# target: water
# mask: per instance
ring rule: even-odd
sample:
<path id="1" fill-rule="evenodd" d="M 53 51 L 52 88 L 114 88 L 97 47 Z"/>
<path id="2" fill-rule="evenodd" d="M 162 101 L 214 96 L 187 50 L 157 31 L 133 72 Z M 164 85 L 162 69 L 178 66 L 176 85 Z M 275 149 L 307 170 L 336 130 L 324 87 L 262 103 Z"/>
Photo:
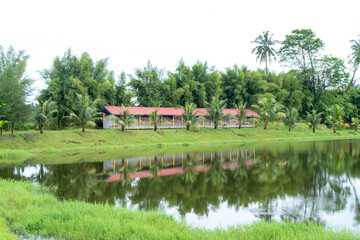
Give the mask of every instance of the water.
<path id="1" fill-rule="evenodd" d="M 55 188 L 54 195 L 61 199 L 73 199 L 91 202 L 106 202 L 115 206 L 124 206 L 136 209 L 158 209 L 172 215 L 176 218 L 185 220 L 192 225 L 209 228 L 230 226 L 235 224 L 248 223 L 262 219 L 279 221 L 287 219 L 293 221 L 313 220 L 324 225 L 345 227 L 360 230 L 360 140 L 337 140 L 335 141 L 283 142 L 273 142 L 233 146 L 207 147 L 203 151 L 201 146 L 197 150 L 184 148 L 169 152 L 165 149 L 158 149 L 154 155 L 138 152 L 135 157 L 122 157 L 118 154 L 105 154 L 103 161 L 95 162 L 84 161 L 73 164 L 25 164 L 18 166 L 0 166 L 0 177 L 10 179 L 24 179 L 35 184 L 43 184 Z M 71 156 L 79 156 L 79 154 L 66 156 L 66 162 L 71 161 Z"/>

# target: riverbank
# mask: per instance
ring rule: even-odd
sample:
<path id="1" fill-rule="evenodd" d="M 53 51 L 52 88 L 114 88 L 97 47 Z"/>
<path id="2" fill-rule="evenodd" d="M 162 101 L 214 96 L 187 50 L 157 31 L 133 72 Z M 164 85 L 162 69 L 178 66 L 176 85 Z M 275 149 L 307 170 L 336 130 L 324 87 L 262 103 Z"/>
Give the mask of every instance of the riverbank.
<path id="1" fill-rule="evenodd" d="M 166 146 L 188 146 L 202 144 L 227 144 L 268 141 L 285 140 L 316 140 L 354 138 L 360 138 L 360 133 L 348 129 L 340 130 L 335 134 L 331 130 L 324 127 L 320 128 L 316 133 L 312 133 L 305 123 L 299 123 L 294 130 L 290 132 L 281 124 L 274 126 L 270 126 L 266 131 L 260 126 L 255 128 L 229 129 L 214 129 L 204 128 L 200 130 L 168 129 L 160 131 L 144 130 L 126 130 L 123 132 L 119 130 L 87 130 L 83 133 L 80 129 L 73 130 L 51 131 L 45 131 L 43 135 L 36 131 L 30 131 L 16 132 L 13 137 L 10 133 L 6 133 L 0 136 L 0 160 L 6 158 L 21 157 L 44 153 L 58 153 L 63 151 L 80 150 L 91 150 L 111 148 L 123 148 Z"/>
<path id="2" fill-rule="evenodd" d="M 66 239 L 320 239 L 359 239 L 360 235 L 351 231 L 327 228 L 313 223 L 304 224 L 304 223 L 295 224 L 288 222 L 273 223 L 259 222 L 248 225 L 236 226 L 226 229 L 207 230 L 190 226 L 183 222 L 176 221 L 172 217 L 156 211 L 136 211 L 120 207 L 116 208 L 112 206 L 74 201 L 61 201 L 56 199 L 47 188 L 24 182 L 19 182 L 0 180 L 0 232 L 2 239 L 16 239 L 15 232 L 24 236 L 36 236 Z"/>

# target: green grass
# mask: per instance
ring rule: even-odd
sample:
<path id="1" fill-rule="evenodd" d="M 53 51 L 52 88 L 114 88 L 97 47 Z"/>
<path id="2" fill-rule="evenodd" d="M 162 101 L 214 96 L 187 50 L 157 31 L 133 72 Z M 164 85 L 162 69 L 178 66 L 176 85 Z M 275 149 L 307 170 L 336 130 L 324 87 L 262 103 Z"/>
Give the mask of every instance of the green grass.
<path id="1" fill-rule="evenodd" d="M 33 185 L 31 183 L 0 180 L 0 233 L 1 239 L 16 239 L 15 232 L 25 236 L 50 237 L 64 239 L 189 239 L 314 239 L 318 240 L 325 239 L 359 239 L 359 233 L 343 230 L 329 229 L 313 223 L 302 223 L 296 224 L 288 222 L 258 222 L 248 225 L 241 225 L 223 229 L 208 230 L 190 226 L 183 222 L 178 221 L 163 213 L 152 211 L 137 211 L 119 207 L 115 208 L 109 205 L 93 204 L 75 201 L 61 201 L 52 196 L 47 188 Z"/>
<path id="2" fill-rule="evenodd" d="M 107 148 L 148 147 L 163 146 L 190 146 L 200 144 L 230 144 L 263 141 L 286 140 L 312 140 L 329 139 L 352 138 L 360 138 L 360 133 L 350 130 L 341 130 L 335 134 L 329 129 L 323 127 L 314 134 L 308 128 L 305 123 L 299 123 L 291 133 L 280 122 L 275 126 L 269 126 L 269 130 L 263 130 L 261 126 L 255 128 L 231 129 L 215 129 L 204 128 L 200 130 L 170 129 L 155 132 L 151 130 L 127 130 L 123 132 L 119 130 L 87 130 L 84 134 L 80 129 L 74 130 L 50 131 L 46 131 L 41 135 L 36 131 L 32 131 L 16 132 L 14 136 L 6 133 L 0 137 L 0 159 L 9 159 L 13 158 L 34 156 L 40 153 L 53 153 L 72 150 L 97 150 Z"/>

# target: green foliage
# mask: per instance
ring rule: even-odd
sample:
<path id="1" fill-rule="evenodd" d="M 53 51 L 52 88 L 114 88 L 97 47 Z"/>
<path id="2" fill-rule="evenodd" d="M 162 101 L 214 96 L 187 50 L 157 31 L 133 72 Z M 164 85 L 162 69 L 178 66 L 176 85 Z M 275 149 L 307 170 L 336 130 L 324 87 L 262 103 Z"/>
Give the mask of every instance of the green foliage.
<path id="1" fill-rule="evenodd" d="M 214 129 L 217 129 L 218 126 L 224 123 L 224 120 L 230 116 L 229 114 L 224 114 L 224 110 L 226 106 L 226 100 L 220 100 L 219 98 L 213 97 L 211 102 L 209 103 L 206 102 L 207 106 L 207 114 L 206 118 L 211 121 L 212 121 L 214 125 Z"/>
<path id="2" fill-rule="evenodd" d="M 87 95 L 93 99 L 102 99 L 105 104 L 114 104 L 115 100 L 116 92 L 114 88 L 115 81 L 113 72 L 107 69 L 108 59 L 102 59 L 94 63 L 88 53 L 83 53 L 80 58 L 72 53 L 71 49 L 68 49 L 61 58 L 59 56 L 55 58 L 50 69 L 47 69 L 42 72 L 43 78 L 47 80 L 48 88 L 43 90 L 38 98 L 39 102 L 43 102 L 50 98 L 57 103 L 58 115 L 58 119 L 60 127 L 66 126 L 66 122 L 64 116 L 68 116 L 70 114 L 71 110 L 77 107 L 77 94 Z"/>
<path id="3" fill-rule="evenodd" d="M 283 109 L 285 110 L 284 112 L 285 116 L 282 118 L 284 125 L 288 127 L 289 131 L 290 132 L 295 126 L 297 122 L 298 114 L 298 110 L 294 108 L 289 109 L 286 107 Z"/>
<path id="4" fill-rule="evenodd" d="M 356 132 L 358 130 L 359 124 L 359 118 L 356 118 L 352 117 L 351 119 L 351 123 L 355 130 Z"/>
<path id="5" fill-rule="evenodd" d="M 198 123 L 198 112 L 196 109 L 196 105 L 193 103 L 186 103 L 185 106 L 182 107 L 183 111 L 183 113 L 181 117 L 183 122 L 185 123 L 186 129 L 187 130 L 191 129 L 189 128 L 194 128 L 199 127 Z"/>
<path id="6" fill-rule="evenodd" d="M 2 132 L 4 125 L 8 123 L 8 121 L 4 120 L 0 120 L 0 133 L 2 136 Z"/>
<path id="7" fill-rule="evenodd" d="M 27 103 L 26 105 L 27 99 L 31 92 L 31 86 L 33 81 L 25 76 L 25 73 L 28 56 L 22 51 L 17 52 L 10 46 L 6 52 L 0 45 L 0 99 L 6 103 L 6 105 L 2 105 L 0 109 L 0 114 L 1 118 L 8 120 L 11 124 L 12 134 L 15 124 L 27 120 L 31 112 L 31 107 Z"/>
<path id="8" fill-rule="evenodd" d="M 154 128 L 154 131 L 157 131 L 158 127 L 161 125 L 162 121 L 162 115 L 158 113 L 159 109 L 159 107 L 157 108 L 153 111 L 151 112 L 149 116 L 149 120 L 151 124 Z"/>
<path id="9" fill-rule="evenodd" d="M 269 73 L 268 72 L 268 66 L 267 68 L 268 61 L 270 64 L 273 57 L 275 61 L 276 59 L 276 50 L 272 47 L 280 41 L 276 40 L 272 40 L 273 35 L 272 33 L 269 37 L 269 31 L 265 31 L 264 33 L 263 31 L 263 35 L 259 35 L 252 43 L 258 44 L 257 45 L 252 51 L 253 54 L 254 52 L 257 56 L 257 60 L 261 59 L 260 60 L 260 63 L 264 61 L 266 66 L 265 69 L 265 74 Z"/>
<path id="10" fill-rule="evenodd" d="M 321 120 L 322 120 L 321 115 L 322 117 L 322 112 L 317 113 L 317 111 L 313 109 L 311 113 L 307 112 L 307 119 L 309 128 L 311 128 L 314 134 L 316 130 L 318 128 L 319 128 Z"/>
<path id="11" fill-rule="evenodd" d="M 41 135 L 43 132 L 43 128 L 54 120 L 54 116 L 58 111 L 56 108 L 56 103 L 50 99 L 49 99 L 37 107 L 35 115 L 34 120 L 38 127 Z"/>
<path id="12" fill-rule="evenodd" d="M 126 109 L 123 105 L 121 111 L 120 116 L 116 116 L 112 115 L 107 116 L 110 120 L 114 120 L 116 123 L 120 124 L 121 128 L 122 131 L 126 130 L 124 129 L 126 128 L 133 125 L 137 123 L 137 121 L 134 116 L 130 114 L 130 109 Z"/>
<path id="13" fill-rule="evenodd" d="M 350 55 L 350 63 L 352 66 L 352 76 L 349 82 L 347 89 L 348 90 L 355 86 L 356 80 L 356 74 L 360 64 L 360 40 L 356 41 L 357 40 L 350 40 L 352 52 Z"/>
<path id="14" fill-rule="evenodd" d="M 344 112 L 344 108 L 341 106 L 337 104 L 333 104 L 332 106 L 328 108 L 328 113 L 327 120 L 326 120 L 330 125 L 334 132 L 335 134 L 336 132 L 337 127 L 338 129 L 342 127 L 342 120 L 341 116 Z"/>
<path id="15" fill-rule="evenodd" d="M 85 127 L 96 126 L 95 121 L 97 120 L 101 120 L 102 113 L 98 112 L 98 106 L 103 102 L 101 99 L 97 99 L 93 101 L 91 101 L 90 97 L 79 94 L 77 94 L 77 104 L 75 109 L 71 112 L 69 117 L 68 117 L 72 123 L 76 126 L 80 126 L 82 128 L 82 132 L 85 132 Z"/>
<path id="16" fill-rule="evenodd" d="M 246 107 L 247 103 L 246 102 L 244 103 L 240 102 L 239 104 L 235 104 L 235 108 L 237 109 L 237 115 L 234 117 L 236 117 L 239 129 L 241 129 L 241 126 L 243 122 L 244 124 L 246 117 L 247 110 Z"/>
<path id="17" fill-rule="evenodd" d="M 277 103 L 275 99 L 271 97 L 263 97 L 265 98 L 260 98 L 257 105 L 253 105 L 252 107 L 258 111 L 259 116 L 259 120 L 263 122 L 264 126 L 264 129 L 267 129 L 268 123 L 271 121 L 276 121 L 284 114 L 280 112 L 282 108 L 281 104 Z"/>

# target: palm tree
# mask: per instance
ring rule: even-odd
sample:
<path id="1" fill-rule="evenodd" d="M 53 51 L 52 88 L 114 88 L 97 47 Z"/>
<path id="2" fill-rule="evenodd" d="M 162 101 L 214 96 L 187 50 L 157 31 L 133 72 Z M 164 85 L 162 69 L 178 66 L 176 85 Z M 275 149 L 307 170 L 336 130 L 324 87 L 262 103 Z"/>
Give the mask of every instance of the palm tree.
<path id="1" fill-rule="evenodd" d="M 290 111 L 286 106 L 285 108 L 285 112 L 284 112 L 286 116 L 284 117 L 283 118 L 284 125 L 288 127 L 289 131 L 290 132 L 292 128 L 294 128 L 296 124 L 298 115 L 298 110 L 292 107 Z"/>
<path id="2" fill-rule="evenodd" d="M 113 115 L 109 115 L 108 117 L 109 119 L 114 121 L 120 125 L 121 127 L 121 131 L 124 131 L 126 127 L 128 127 L 133 125 L 138 122 L 137 121 L 134 116 L 130 114 L 130 109 L 125 109 L 124 105 L 123 107 L 122 105 L 122 111 L 120 116 L 118 117 Z"/>
<path id="3" fill-rule="evenodd" d="M 162 115 L 158 113 L 159 109 L 159 106 L 156 110 L 151 112 L 149 116 L 149 120 L 154 127 L 154 131 L 156 131 L 159 125 L 161 125 L 162 119 L 161 120 Z"/>
<path id="4" fill-rule="evenodd" d="M 352 123 L 351 121 L 352 126 L 354 126 L 355 131 L 357 131 L 359 126 L 359 118 L 356 118 L 352 117 L 351 119 Z"/>
<path id="5" fill-rule="evenodd" d="M 217 129 L 218 126 L 222 124 L 225 120 L 227 118 L 231 115 L 227 114 L 224 114 L 224 110 L 226 106 L 226 100 L 220 100 L 220 99 L 216 97 L 212 97 L 212 99 L 211 103 L 205 102 L 208 108 L 207 110 L 207 114 L 206 118 L 213 122 L 214 124 L 214 129 Z"/>
<path id="6" fill-rule="evenodd" d="M 334 104 L 328 109 L 329 115 L 327 118 L 327 122 L 331 125 L 332 130 L 333 128 L 334 133 L 336 133 L 336 128 L 340 128 L 341 127 L 341 123 L 340 118 L 344 111 L 344 108 L 341 106 L 337 104 Z"/>
<path id="7" fill-rule="evenodd" d="M 194 127 L 198 126 L 197 121 L 198 119 L 197 114 L 198 116 L 198 112 L 196 109 L 196 105 L 193 103 L 186 103 L 184 107 L 182 107 L 183 111 L 183 113 L 181 117 L 186 126 L 186 130 L 188 130 L 191 128 L 189 127 Z"/>
<path id="8" fill-rule="evenodd" d="M 351 45 L 352 52 L 350 55 L 350 62 L 353 66 L 353 73 L 351 79 L 349 83 L 348 89 L 350 89 L 355 83 L 355 76 L 360 64 L 360 41 L 352 40 L 349 42 L 353 45 Z"/>
<path id="9" fill-rule="evenodd" d="M 241 129 L 241 124 L 245 121 L 247 112 L 248 110 L 246 108 L 247 103 L 246 102 L 244 103 L 240 102 L 239 104 L 235 104 L 235 106 L 238 112 L 236 116 L 235 116 L 237 119 L 239 129 Z"/>
<path id="10" fill-rule="evenodd" d="M 309 128 L 311 128 L 314 134 L 316 129 L 317 127 L 318 129 L 318 125 L 319 126 L 322 119 L 321 117 L 322 113 L 322 112 L 318 113 L 316 112 L 318 111 L 314 110 L 313 109 L 311 113 L 307 112 L 307 116 L 308 124 Z"/>
<path id="11" fill-rule="evenodd" d="M 34 119 L 36 124 L 38 125 L 40 133 L 41 134 L 43 133 L 43 129 L 45 125 L 49 123 L 52 119 L 55 113 L 59 112 L 58 111 L 56 108 L 56 102 L 52 101 L 50 97 L 48 100 L 44 102 L 40 107 L 39 105 Z"/>
<path id="12" fill-rule="evenodd" d="M 86 95 L 78 94 L 77 95 L 77 105 L 76 114 L 74 110 L 71 112 L 69 117 L 71 121 L 72 121 L 74 125 L 81 126 L 82 130 L 82 132 L 85 132 L 85 128 L 89 126 L 95 126 L 95 121 L 101 119 L 101 113 L 97 111 L 97 106 L 102 103 L 102 99 L 97 99 L 93 101 L 91 101 L 90 97 Z"/>
<path id="13" fill-rule="evenodd" d="M 260 98 L 258 101 L 258 105 L 253 105 L 252 107 L 258 110 L 260 120 L 264 123 L 264 129 L 267 129 L 267 126 L 269 121 L 274 121 L 280 117 L 284 113 L 279 112 L 282 108 L 281 104 L 277 103 L 275 99 L 271 97 L 263 97 L 265 98 Z"/>
<path id="14" fill-rule="evenodd" d="M 277 40 L 272 40 L 273 35 L 272 33 L 269 37 L 269 31 L 265 31 L 267 32 L 263 32 L 263 35 L 259 35 L 252 43 L 258 44 L 257 45 L 252 51 L 253 54 L 254 52 L 257 56 L 257 60 L 260 59 L 260 63 L 264 61 L 266 65 L 265 70 L 265 74 L 267 74 L 268 70 L 268 61 L 270 64 L 273 57 L 275 61 L 276 59 L 276 52 L 273 47 L 276 44 L 280 42 Z"/>

